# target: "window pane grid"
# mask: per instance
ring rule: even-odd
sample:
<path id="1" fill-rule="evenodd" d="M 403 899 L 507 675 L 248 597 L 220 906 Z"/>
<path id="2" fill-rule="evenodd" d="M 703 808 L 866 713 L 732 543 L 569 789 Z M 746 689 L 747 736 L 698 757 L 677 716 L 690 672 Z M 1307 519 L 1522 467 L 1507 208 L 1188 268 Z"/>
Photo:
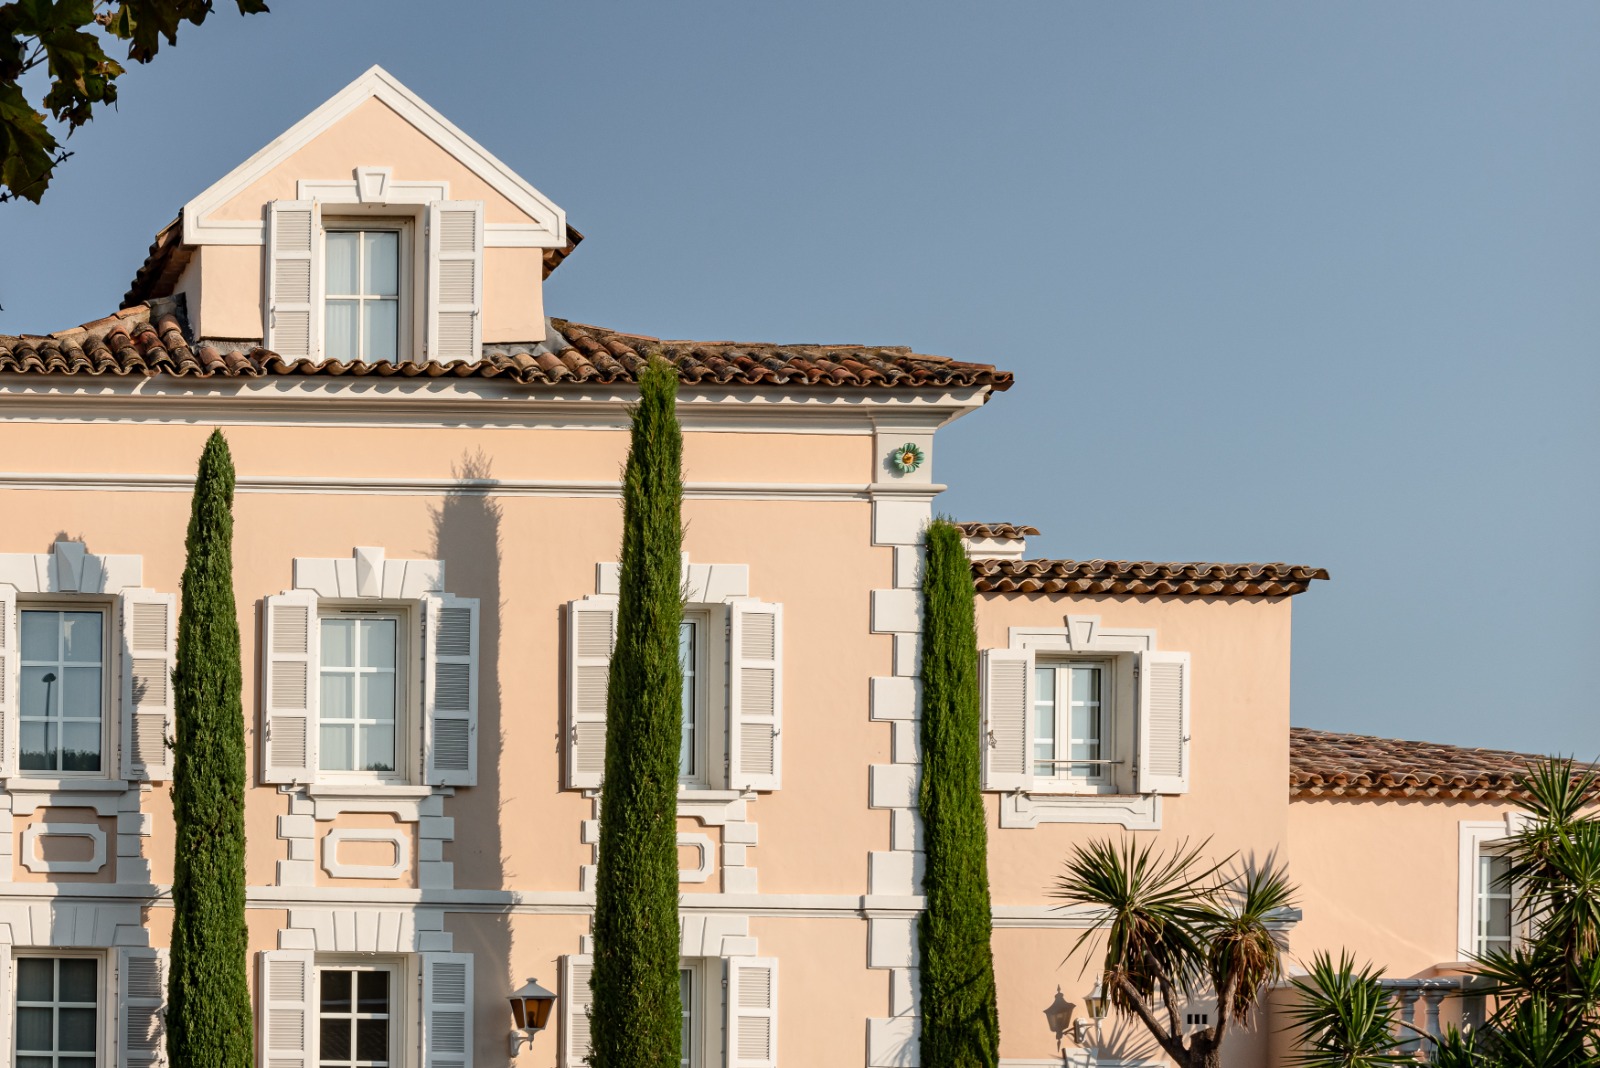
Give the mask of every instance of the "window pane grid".
<path id="1" fill-rule="evenodd" d="M 319 765 L 323 770 L 377 773 L 381 776 L 393 776 L 397 772 L 396 743 L 398 700 L 398 621 L 390 618 L 333 617 L 321 620 L 321 704 Z"/>
<path id="2" fill-rule="evenodd" d="M 393 362 L 397 359 L 399 318 L 398 267 L 399 233 L 392 230 L 329 230 L 325 239 L 325 333 L 328 358 L 348 361 Z"/>
<path id="3" fill-rule="evenodd" d="M 96 1068 L 98 1044 L 98 962 L 90 957 L 60 958 L 19 957 L 16 962 L 17 989 L 15 1043 L 17 1068 Z"/>
<path id="4" fill-rule="evenodd" d="M 1046 666 L 1036 668 L 1034 707 L 1034 772 L 1036 776 L 1067 779 L 1087 785 L 1102 785 L 1110 781 L 1109 766 L 1103 762 L 1105 755 L 1104 665 L 1096 664 Z"/>
<path id="5" fill-rule="evenodd" d="M 698 776 L 700 762 L 697 757 L 697 734 L 698 680 L 697 669 L 699 638 L 697 621 L 685 620 L 680 623 L 679 657 L 682 673 L 680 745 L 678 763 L 680 780 L 692 780 Z"/>
<path id="6" fill-rule="evenodd" d="M 1510 857 L 1493 853 L 1480 853 L 1478 857 L 1475 947 L 1476 953 L 1481 956 L 1492 950 L 1510 950 L 1512 943 L 1512 927 L 1513 892 L 1508 882 L 1510 867 Z"/>
<path id="7" fill-rule="evenodd" d="M 388 1068 L 391 1063 L 391 1045 L 392 1015 L 390 997 L 390 973 L 387 969 L 325 968 L 319 970 L 318 1037 L 317 1062 L 320 1068 Z"/>
<path id="8" fill-rule="evenodd" d="M 694 970 L 685 968 L 679 970 L 681 1013 L 681 1043 L 680 1068 L 692 1068 L 694 1063 L 693 1054 L 693 1024 L 695 1009 L 694 986 Z"/>
<path id="9" fill-rule="evenodd" d="M 26 771 L 69 772 L 100 772 L 102 765 L 104 684 L 104 613 L 98 611 L 24 610 L 21 614 L 20 769 Z"/>

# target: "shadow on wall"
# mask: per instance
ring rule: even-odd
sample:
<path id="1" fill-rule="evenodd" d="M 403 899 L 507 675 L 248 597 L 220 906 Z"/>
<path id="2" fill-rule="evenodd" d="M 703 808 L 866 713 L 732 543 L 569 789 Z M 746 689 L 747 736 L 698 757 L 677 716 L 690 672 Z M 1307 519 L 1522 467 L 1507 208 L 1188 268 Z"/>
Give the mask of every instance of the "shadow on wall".
<path id="1" fill-rule="evenodd" d="M 502 837 L 503 796 L 501 774 L 504 731 L 500 670 L 503 600 L 501 588 L 501 505 L 482 490 L 482 481 L 492 478 L 488 457 L 482 451 L 465 455 L 452 471 L 456 485 L 433 510 L 434 541 L 433 557 L 445 563 L 445 587 L 459 596 L 475 596 L 480 600 L 477 759 L 477 786 L 460 789 L 455 803 L 456 830 L 451 852 L 457 889 L 498 889 L 506 885 L 506 859 Z M 479 1047 L 506 1029 L 504 1002 L 495 992 L 510 989 L 512 952 L 509 914 L 475 917 L 469 925 L 445 925 L 455 932 L 454 951 L 473 954 L 478 1013 L 475 1030 Z"/>

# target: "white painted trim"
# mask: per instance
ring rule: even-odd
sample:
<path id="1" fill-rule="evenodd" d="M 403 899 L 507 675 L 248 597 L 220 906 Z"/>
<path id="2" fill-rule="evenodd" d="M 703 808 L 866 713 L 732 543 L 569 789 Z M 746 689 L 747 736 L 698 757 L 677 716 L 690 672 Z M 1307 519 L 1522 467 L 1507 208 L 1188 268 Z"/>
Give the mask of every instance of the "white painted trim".
<path id="1" fill-rule="evenodd" d="M 415 601 L 430 593 L 443 591 L 444 565 L 443 561 L 421 559 L 387 560 L 382 547 L 354 547 L 351 558 L 293 558 L 293 589 L 314 591 L 322 599 Z"/>
<path id="2" fill-rule="evenodd" d="M 7 900 L 0 904 L 0 943 L 26 948 L 82 948 L 145 947 L 150 945 L 149 931 L 143 924 L 141 905 L 137 902 L 69 901 L 59 896 L 53 899 Z"/>
<path id="3" fill-rule="evenodd" d="M 400 496 L 546 497 L 615 499 L 621 496 L 620 482 L 598 480 L 383 478 L 300 476 L 240 476 L 235 492 L 296 495 L 351 494 Z M 915 503 L 925 503 L 946 486 L 918 487 L 913 490 L 860 483 L 690 483 L 685 484 L 685 498 L 711 500 L 808 500 L 828 502 L 871 501 L 889 495 L 903 496 Z M 193 493 L 193 476 L 132 473 L 0 472 L 0 489 L 94 492 L 138 492 Z"/>
<path id="4" fill-rule="evenodd" d="M 716 846 L 713 840 L 707 835 L 699 833 L 680 832 L 676 835 L 678 847 L 692 847 L 698 851 L 699 861 L 696 867 L 691 869 L 679 869 L 679 882 L 688 883 L 704 883 L 709 881 L 715 869 Z"/>
<path id="5" fill-rule="evenodd" d="M 363 879 L 395 879 L 405 876 L 410 864 L 410 837 L 401 831 L 371 828 L 334 828 L 324 835 L 322 849 L 322 866 L 332 877 Z M 388 865 L 363 865 L 342 863 L 338 859 L 339 847 L 346 842 L 378 842 L 393 845 L 395 861 Z"/>
<path id="6" fill-rule="evenodd" d="M 1056 628 L 1028 627 L 1008 627 L 1008 647 L 1015 649 L 1031 649 L 1037 651 L 1061 651 L 1075 653 L 1145 652 L 1157 649 L 1157 631 L 1153 628 L 1101 628 L 1099 616 L 1066 616 L 1067 626 Z"/>
<path id="7" fill-rule="evenodd" d="M 1028 829 L 1051 823 L 1117 825 L 1129 830 L 1159 830 L 1161 826 L 1161 796 L 1124 794 L 1055 794 L 1039 791 L 1005 793 L 1001 796 L 999 823 L 1000 828 Z"/>
<path id="8" fill-rule="evenodd" d="M 117 594 L 124 590 L 142 588 L 142 555 L 101 555 L 88 552 L 81 541 L 56 541 L 49 553 L 0 553 L 0 585 L 11 585 L 18 594 Z M 40 484 L 48 484 L 49 476 L 42 476 Z M 109 674 L 111 667 L 109 663 L 104 666 Z"/>
<path id="9" fill-rule="evenodd" d="M 34 872 L 58 874 L 67 873 L 96 873 L 106 865 L 106 833 L 98 826 L 93 824 L 33 823 L 24 830 L 21 845 L 23 866 Z M 47 837 L 86 838 L 92 843 L 91 858 L 84 861 L 48 860 L 39 854 L 39 840 Z"/>
<path id="10" fill-rule="evenodd" d="M 505 426 L 626 430 L 636 387 L 594 385 L 535 386 L 486 378 L 267 376 L 261 378 L 67 377 L 0 372 L 0 416 L 17 421 L 214 422 L 224 426 L 277 420 L 280 425 Z M 874 392 L 833 388 L 712 387 L 684 384 L 678 396 L 679 419 L 686 430 L 787 433 L 869 433 L 886 416 L 938 425 L 982 406 L 991 389 L 982 387 Z"/>
<path id="11" fill-rule="evenodd" d="M 1476 910 L 1477 862 L 1480 850 L 1486 844 L 1503 840 L 1517 833 L 1520 813 L 1508 812 L 1502 819 L 1493 821 L 1461 821 L 1458 825 L 1458 961 L 1471 961 L 1476 951 L 1475 914 Z"/>
<path id="12" fill-rule="evenodd" d="M 449 199 L 449 183 L 445 181 L 391 181 L 392 167 L 357 168 L 355 179 L 347 181 L 301 179 L 297 181 L 297 200 L 316 200 L 329 204 L 359 204 L 381 208 L 391 205 L 424 205 L 433 201 Z M 372 196 L 363 195 L 363 182 L 376 184 L 378 188 L 374 193 L 369 183 L 368 191 Z"/>
<path id="13" fill-rule="evenodd" d="M 377 98 L 526 214 L 540 230 L 538 247 L 559 248 L 567 242 L 565 212 L 382 68 L 374 66 L 183 207 L 184 244 L 261 244 L 264 237 L 260 223 L 211 220 L 209 214 L 368 100 Z"/>

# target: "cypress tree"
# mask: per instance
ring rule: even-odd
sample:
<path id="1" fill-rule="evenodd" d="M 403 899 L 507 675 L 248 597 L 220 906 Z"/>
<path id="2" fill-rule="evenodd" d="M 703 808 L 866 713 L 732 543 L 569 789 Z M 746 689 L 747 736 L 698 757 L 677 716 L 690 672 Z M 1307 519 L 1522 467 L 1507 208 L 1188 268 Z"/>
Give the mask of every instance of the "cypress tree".
<path id="1" fill-rule="evenodd" d="M 616 645 L 610 667 L 595 912 L 591 1024 L 593 1068 L 678 1068 L 680 1057 L 678 874 L 676 820 L 682 677 L 678 635 L 682 618 L 681 563 L 682 438 L 675 411 L 676 369 L 662 358 L 653 357 L 639 376 L 640 401 L 631 414 L 631 447 L 623 475 L 623 529 Z"/>
<path id="2" fill-rule="evenodd" d="M 252 1012 L 248 989 L 245 908 L 245 753 L 240 640 L 232 576 L 232 504 L 235 474 L 226 440 L 218 430 L 207 441 L 200 460 L 187 536 L 174 680 L 177 728 L 173 789 L 176 841 L 173 889 L 174 914 L 168 994 L 167 1045 L 172 1068 L 249 1068 L 253 1062 Z"/>
<path id="3" fill-rule="evenodd" d="M 980 781 L 981 742 L 973 580 L 961 533 L 951 522 L 941 519 L 930 525 L 925 538 L 922 725 L 923 769 L 919 800 L 926 834 L 925 910 L 919 921 L 922 1026 L 921 1053 L 923 1068 L 997 1068 L 999 1031 L 991 941 L 991 906 L 987 866 L 986 820 Z"/>

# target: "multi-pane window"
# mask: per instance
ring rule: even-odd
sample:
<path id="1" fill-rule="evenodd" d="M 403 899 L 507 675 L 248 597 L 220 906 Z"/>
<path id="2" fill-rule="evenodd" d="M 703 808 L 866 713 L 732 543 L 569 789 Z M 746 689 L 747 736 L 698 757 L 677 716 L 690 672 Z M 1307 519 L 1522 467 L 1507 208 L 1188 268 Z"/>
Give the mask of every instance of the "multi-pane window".
<path id="1" fill-rule="evenodd" d="M 680 745 L 678 766 L 680 782 L 688 784 L 704 784 L 708 778 L 706 764 L 706 739 L 702 723 L 708 697 L 704 687 L 708 681 L 705 660 L 705 642 L 710 618 L 703 613 L 686 614 L 680 625 L 679 657 L 682 676 Z"/>
<path id="2" fill-rule="evenodd" d="M 400 232 L 392 229 L 329 229 L 325 236 L 325 347 L 328 358 L 344 361 L 361 360 L 368 362 L 397 361 L 400 329 L 400 293 L 399 280 Z"/>
<path id="3" fill-rule="evenodd" d="M 319 761 L 322 771 L 368 773 L 391 779 L 397 775 L 396 740 L 400 698 L 399 653 L 400 625 L 397 617 L 339 615 L 323 617 L 320 622 L 320 712 Z"/>
<path id="4" fill-rule="evenodd" d="M 99 1003 L 98 960 L 87 957 L 19 957 L 16 962 L 15 1068 L 96 1068 Z"/>
<path id="5" fill-rule="evenodd" d="M 1486 850 L 1478 852 L 1475 895 L 1475 951 L 1480 957 L 1492 950 L 1510 950 L 1513 937 L 1513 893 L 1510 881 L 1510 858 L 1503 853 Z"/>
<path id="6" fill-rule="evenodd" d="M 691 1068 L 694 1064 L 693 1052 L 694 1020 L 696 1011 L 694 983 L 695 974 L 692 969 L 684 968 L 679 970 L 681 1014 L 680 1068 Z"/>
<path id="7" fill-rule="evenodd" d="M 105 612 L 99 611 L 28 609 L 21 612 L 20 770 L 27 772 L 99 773 L 102 769 L 105 699 Z"/>
<path id="8" fill-rule="evenodd" d="M 318 1011 L 317 1062 L 319 1068 L 390 1068 L 393 1056 L 392 971 L 383 968 L 325 967 L 318 970 Z"/>
<path id="9" fill-rule="evenodd" d="M 1106 663 L 1066 663 L 1038 665 L 1035 676 L 1034 774 L 1096 786 L 1109 783 L 1107 714 L 1109 682 Z"/>

